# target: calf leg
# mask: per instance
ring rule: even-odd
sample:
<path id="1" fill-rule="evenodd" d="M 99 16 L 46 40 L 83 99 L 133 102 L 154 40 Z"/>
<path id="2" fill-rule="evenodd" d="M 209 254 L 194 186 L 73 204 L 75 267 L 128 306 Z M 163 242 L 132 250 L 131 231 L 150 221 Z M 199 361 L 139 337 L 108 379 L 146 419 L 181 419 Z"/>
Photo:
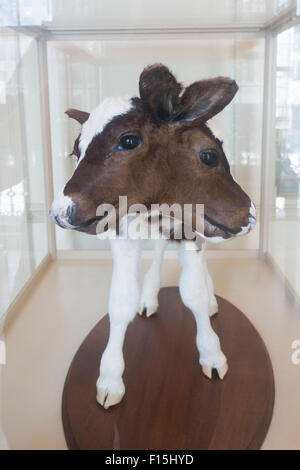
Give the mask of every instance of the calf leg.
<path id="1" fill-rule="evenodd" d="M 155 240 L 155 245 L 153 258 L 152 263 L 144 278 L 141 298 L 140 305 L 140 315 L 145 315 L 148 317 L 155 313 L 158 308 L 158 295 L 160 288 L 160 281 L 161 267 L 163 256 L 167 241 L 163 239 Z"/>
<path id="2" fill-rule="evenodd" d="M 140 242 L 138 241 L 116 239 L 111 241 L 112 250 L 114 262 L 114 266 L 110 291 L 109 306 L 110 331 L 108 343 L 101 359 L 100 368 L 100 375 L 97 382 L 97 400 L 105 409 L 120 402 L 125 392 L 125 387 L 122 379 L 122 375 L 124 370 L 123 345 L 126 331 L 128 325 L 133 319 L 138 310 L 139 302 L 139 288 L 138 277 L 140 254 Z"/>
<path id="3" fill-rule="evenodd" d="M 216 298 L 214 294 L 214 286 L 213 281 L 209 273 L 207 268 L 207 264 L 206 260 L 205 253 L 203 253 L 203 257 L 204 267 L 206 274 L 207 285 L 209 297 L 209 316 L 212 316 L 218 312 L 218 306 Z"/>
<path id="4" fill-rule="evenodd" d="M 197 331 L 196 342 L 200 356 L 199 361 L 202 367 L 203 373 L 210 378 L 212 377 L 212 369 L 216 368 L 221 379 L 224 377 L 228 369 L 226 358 L 221 350 L 219 338 L 212 328 L 210 322 L 209 316 L 210 312 L 210 299 L 207 280 L 207 273 L 204 258 L 203 250 L 197 251 L 196 246 L 191 242 L 181 242 L 179 251 L 182 268 L 179 285 L 181 297 L 183 302 L 193 313 L 197 324 Z"/>

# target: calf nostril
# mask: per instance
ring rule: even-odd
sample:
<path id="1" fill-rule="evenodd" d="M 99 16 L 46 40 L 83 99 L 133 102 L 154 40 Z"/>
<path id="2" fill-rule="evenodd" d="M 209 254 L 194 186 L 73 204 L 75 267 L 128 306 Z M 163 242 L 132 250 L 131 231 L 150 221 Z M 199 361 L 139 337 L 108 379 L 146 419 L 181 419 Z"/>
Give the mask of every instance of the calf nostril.
<path id="1" fill-rule="evenodd" d="M 73 216 L 74 216 L 75 212 L 75 204 L 70 204 L 72 205 L 69 205 L 66 211 L 66 219 L 67 217 L 69 221 L 71 221 Z"/>
<path id="2" fill-rule="evenodd" d="M 58 215 L 54 215 L 54 217 L 53 217 L 56 224 L 62 228 L 64 228 L 63 224 L 62 224 Z"/>
<path id="3" fill-rule="evenodd" d="M 256 218 L 251 214 L 248 215 L 248 220 L 251 225 L 256 223 Z"/>

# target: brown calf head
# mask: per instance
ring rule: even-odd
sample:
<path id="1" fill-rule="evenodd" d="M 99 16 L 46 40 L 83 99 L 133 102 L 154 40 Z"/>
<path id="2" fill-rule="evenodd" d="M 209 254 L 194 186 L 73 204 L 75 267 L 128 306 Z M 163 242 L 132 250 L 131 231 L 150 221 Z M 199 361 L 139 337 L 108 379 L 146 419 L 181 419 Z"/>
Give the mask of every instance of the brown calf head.
<path id="1" fill-rule="evenodd" d="M 79 161 L 73 175 L 65 186 L 60 197 L 53 202 L 51 214 L 56 223 L 62 227 L 95 234 L 99 218 L 96 214 L 99 204 L 110 204 L 117 208 L 120 194 L 128 197 L 128 205 L 143 204 L 150 209 L 151 204 L 197 204 L 204 204 L 204 236 L 215 241 L 226 239 L 248 232 L 255 225 L 255 211 L 253 203 L 231 176 L 228 162 L 224 153 L 222 143 L 212 131 L 209 119 L 218 113 L 232 100 L 238 89 L 236 81 L 222 77 L 195 82 L 184 90 L 182 86 L 165 66 L 158 64 L 146 68 L 141 74 L 139 84 L 140 98 L 107 98 L 91 114 L 73 109 L 67 111 L 68 116 L 77 120 L 82 126 L 81 132 L 75 142 L 73 152 Z"/>

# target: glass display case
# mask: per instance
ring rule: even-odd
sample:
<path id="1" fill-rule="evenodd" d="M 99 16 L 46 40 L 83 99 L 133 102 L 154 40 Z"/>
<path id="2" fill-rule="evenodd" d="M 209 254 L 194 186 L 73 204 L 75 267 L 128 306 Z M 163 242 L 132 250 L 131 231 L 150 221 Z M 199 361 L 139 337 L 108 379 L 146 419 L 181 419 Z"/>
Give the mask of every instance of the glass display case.
<path id="1" fill-rule="evenodd" d="M 173 0 L 171 9 L 168 0 L 155 0 L 151 2 L 112 0 L 2 0 L 0 7 L 1 42 L 0 47 L 0 120 L 1 124 L 0 185 L 0 256 L 1 290 L 0 317 L 6 311 L 49 256 L 71 257 L 100 255 L 108 249 L 108 243 L 95 237 L 55 228 L 47 215 L 53 195 L 62 187 L 74 170 L 75 162 L 69 155 L 79 131 L 79 126 L 63 113 L 70 107 L 91 111 L 107 95 L 137 94 L 138 77 L 144 66 L 158 61 L 167 64 L 185 85 L 199 79 L 224 74 L 235 79 L 239 86 L 239 92 L 232 103 L 216 119 L 228 142 L 232 173 L 253 199 L 258 209 L 258 227 L 250 235 L 228 243 L 208 246 L 212 256 L 266 257 L 279 270 L 295 295 L 300 295 L 299 189 L 300 173 L 300 34 L 299 25 L 300 3 L 293 0 L 185 0 L 183 9 L 181 0 Z"/>

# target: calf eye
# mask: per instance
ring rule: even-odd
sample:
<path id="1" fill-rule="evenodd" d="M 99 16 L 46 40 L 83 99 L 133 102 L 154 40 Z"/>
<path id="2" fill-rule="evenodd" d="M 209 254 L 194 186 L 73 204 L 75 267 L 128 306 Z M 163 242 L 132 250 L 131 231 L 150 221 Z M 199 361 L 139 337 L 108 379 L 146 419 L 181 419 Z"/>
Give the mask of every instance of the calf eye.
<path id="1" fill-rule="evenodd" d="M 141 140 L 141 138 L 139 134 L 135 133 L 128 133 L 120 137 L 120 147 L 125 150 L 130 150 L 135 148 L 140 144 Z"/>
<path id="2" fill-rule="evenodd" d="M 218 154 L 215 150 L 211 149 L 207 150 L 201 150 L 199 156 L 200 156 L 200 160 L 206 165 L 212 167 L 216 167 L 218 164 Z"/>

